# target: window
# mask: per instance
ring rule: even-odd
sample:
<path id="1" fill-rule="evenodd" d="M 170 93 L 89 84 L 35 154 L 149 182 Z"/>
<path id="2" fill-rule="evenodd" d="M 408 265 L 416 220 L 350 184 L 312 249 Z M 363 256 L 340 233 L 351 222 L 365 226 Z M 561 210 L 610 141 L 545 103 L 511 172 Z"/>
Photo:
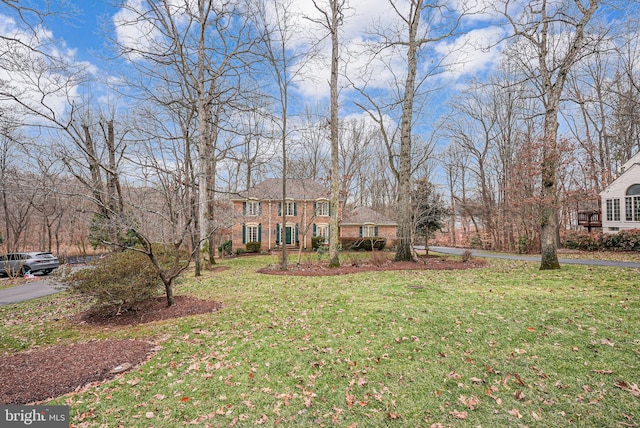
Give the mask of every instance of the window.
<path id="1" fill-rule="evenodd" d="M 261 206 L 260 202 L 256 201 L 248 201 L 246 202 L 245 203 L 245 215 L 248 216 L 257 216 L 261 214 Z"/>
<path id="2" fill-rule="evenodd" d="M 288 216 L 293 216 L 297 215 L 296 205 L 295 202 L 286 202 L 285 205 L 285 215 Z"/>
<path id="3" fill-rule="evenodd" d="M 314 236 L 324 237 L 324 242 L 322 243 L 327 243 L 329 238 L 329 225 L 325 224 L 319 224 L 315 225 L 315 232 Z"/>
<path id="4" fill-rule="evenodd" d="M 289 202 L 285 202 L 285 212 L 284 212 L 286 216 L 297 216 L 297 208 L 296 203 L 292 201 L 287 201 Z M 281 216 L 282 214 L 282 202 L 278 202 L 278 215 Z"/>
<path id="5" fill-rule="evenodd" d="M 364 237 L 376 237 L 377 235 L 377 228 L 373 225 L 365 225 L 361 227 L 361 236 Z"/>
<path id="6" fill-rule="evenodd" d="M 626 221 L 640 221 L 640 196 L 626 196 L 625 199 L 625 217 Z"/>
<path id="7" fill-rule="evenodd" d="M 315 215 L 318 216 L 329 216 L 329 202 L 325 201 L 321 202 L 316 202 L 315 207 Z"/>
<path id="8" fill-rule="evenodd" d="M 246 244 L 248 242 L 261 242 L 261 224 L 247 224 L 243 226 L 243 244 Z"/>
<path id="9" fill-rule="evenodd" d="M 620 199 L 608 199 L 605 201 L 606 205 L 606 221 L 620 221 L 621 216 L 620 207 Z"/>

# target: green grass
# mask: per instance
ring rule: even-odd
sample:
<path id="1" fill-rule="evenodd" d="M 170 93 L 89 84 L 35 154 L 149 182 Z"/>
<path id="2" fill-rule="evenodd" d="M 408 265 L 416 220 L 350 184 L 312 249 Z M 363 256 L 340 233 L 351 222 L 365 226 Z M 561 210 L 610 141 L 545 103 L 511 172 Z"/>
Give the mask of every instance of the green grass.
<path id="1" fill-rule="evenodd" d="M 132 372 L 83 392 L 66 395 L 50 403 L 71 405 L 72 422 L 83 426 L 172 427 L 192 422 L 197 426 L 276 426 L 432 426 L 607 426 L 640 424 L 640 400 L 632 386 L 640 383 L 640 297 L 637 270 L 564 265 L 560 271 L 540 272 L 537 263 L 491 261 L 487 268 L 462 271 L 421 271 L 366 273 L 328 277 L 273 276 L 257 274 L 254 270 L 277 261 L 266 256 L 223 261 L 231 268 L 198 280 L 182 278 L 176 292 L 225 302 L 221 312 L 128 328 L 97 329 L 70 323 L 65 317 L 85 307 L 67 295 L 51 296 L 34 302 L 0 308 L 1 351 L 9 352 L 100 337 L 149 338 L 161 342 L 162 348 L 150 361 Z"/>

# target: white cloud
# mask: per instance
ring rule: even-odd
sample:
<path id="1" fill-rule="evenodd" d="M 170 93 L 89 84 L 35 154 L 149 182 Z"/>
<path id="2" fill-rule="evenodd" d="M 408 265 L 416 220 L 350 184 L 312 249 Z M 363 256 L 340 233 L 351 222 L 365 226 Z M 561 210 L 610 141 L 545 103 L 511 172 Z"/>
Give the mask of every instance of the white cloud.
<path id="1" fill-rule="evenodd" d="M 76 50 L 68 47 L 64 40 L 57 40 L 52 32 L 42 27 L 35 27 L 35 34 L 31 31 L 25 31 L 10 17 L 0 14 L 0 51 L 5 52 L 0 63 L 0 80 L 4 86 L 2 91 L 19 99 L 21 103 L 36 111 L 40 111 L 47 116 L 53 114 L 58 118 L 69 106 L 69 102 L 77 98 L 79 93 L 77 76 L 71 74 L 81 72 L 89 74 L 97 73 L 96 67 L 89 63 L 76 61 Z M 7 99 L 3 102 L 15 109 L 14 102 Z"/>
<path id="2" fill-rule="evenodd" d="M 497 61 L 503 47 L 503 41 L 506 36 L 506 32 L 504 28 L 496 26 L 482 28 L 472 30 L 456 39 L 444 41 L 436 46 L 436 52 L 441 55 L 446 72 L 441 77 L 452 79 L 457 79 L 466 75 L 481 73 L 489 70 Z"/>

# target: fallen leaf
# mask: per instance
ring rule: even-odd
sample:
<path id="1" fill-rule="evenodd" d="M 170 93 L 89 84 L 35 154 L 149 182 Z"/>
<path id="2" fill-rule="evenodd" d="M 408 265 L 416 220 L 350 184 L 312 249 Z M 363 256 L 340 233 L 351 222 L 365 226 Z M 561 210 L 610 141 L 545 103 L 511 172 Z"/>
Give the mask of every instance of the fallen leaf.
<path id="1" fill-rule="evenodd" d="M 396 412 L 387 412 L 387 414 L 386 414 L 388 418 L 393 420 L 398 419 L 400 418 L 400 414 Z"/>
<path id="2" fill-rule="evenodd" d="M 525 398 L 525 394 L 520 390 L 519 390 L 515 392 L 514 397 L 516 400 L 520 401 L 524 399 Z"/>
<path id="3" fill-rule="evenodd" d="M 468 412 L 464 411 L 460 411 L 454 410 L 453 411 L 449 413 L 455 418 L 464 420 L 465 419 L 468 417 Z"/>
<path id="4" fill-rule="evenodd" d="M 475 410 L 475 409 L 480 402 L 479 398 L 475 396 L 466 397 L 465 395 L 459 397 L 459 401 L 469 408 L 471 410 Z"/>
<path id="5" fill-rule="evenodd" d="M 184 396 L 179 400 L 184 403 L 184 402 L 188 402 L 190 399 L 190 397 Z"/>
<path id="6" fill-rule="evenodd" d="M 522 418 L 522 416 L 519 412 L 518 409 L 514 408 L 514 409 L 508 411 L 509 414 L 513 416 L 518 418 L 518 419 Z"/>
<path id="7" fill-rule="evenodd" d="M 638 397 L 640 396 L 640 389 L 637 384 L 634 384 L 630 385 L 624 381 L 622 380 L 618 380 L 614 385 L 619 388 L 630 393 L 635 396 Z"/>
<path id="8" fill-rule="evenodd" d="M 146 416 L 147 419 L 150 419 L 154 417 L 154 412 L 149 411 L 151 412 L 146 412 L 145 416 Z"/>
<path id="9" fill-rule="evenodd" d="M 592 370 L 593 373 L 602 374 L 611 374 L 614 372 L 611 370 Z"/>
<path id="10" fill-rule="evenodd" d="M 450 379 L 460 379 L 462 376 L 459 374 L 455 372 L 451 372 L 447 374 L 446 373 L 446 377 Z"/>

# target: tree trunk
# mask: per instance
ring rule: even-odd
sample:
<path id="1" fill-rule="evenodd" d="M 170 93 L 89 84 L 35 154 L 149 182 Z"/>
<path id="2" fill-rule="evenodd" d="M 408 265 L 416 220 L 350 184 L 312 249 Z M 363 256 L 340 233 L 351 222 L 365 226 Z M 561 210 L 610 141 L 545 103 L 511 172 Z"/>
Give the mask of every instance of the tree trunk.
<path id="1" fill-rule="evenodd" d="M 338 44 L 338 33 L 339 17 L 338 4 L 337 0 L 331 0 L 331 22 L 330 26 L 332 46 L 330 94 L 331 102 L 330 134 L 331 140 L 331 195 L 330 206 L 329 249 L 329 267 L 339 267 L 340 263 L 338 250 L 339 232 L 338 216 L 339 212 L 339 192 L 340 182 L 339 159 L 338 110 L 338 63 L 339 59 Z"/>
<path id="2" fill-rule="evenodd" d="M 414 261 L 411 249 L 411 233 L 412 227 L 410 194 L 411 184 L 412 128 L 413 110 L 413 105 L 415 94 L 415 83 L 417 71 L 417 53 L 418 43 L 416 39 L 417 30 L 419 26 L 423 0 L 419 0 L 412 5 L 413 13 L 410 13 L 409 32 L 409 40 L 407 48 L 407 62 L 408 68 L 404 91 L 404 96 L 402 112 L 400 146 L 397 205 L 398 209 L 398 240 L 395 261 Z"/>

